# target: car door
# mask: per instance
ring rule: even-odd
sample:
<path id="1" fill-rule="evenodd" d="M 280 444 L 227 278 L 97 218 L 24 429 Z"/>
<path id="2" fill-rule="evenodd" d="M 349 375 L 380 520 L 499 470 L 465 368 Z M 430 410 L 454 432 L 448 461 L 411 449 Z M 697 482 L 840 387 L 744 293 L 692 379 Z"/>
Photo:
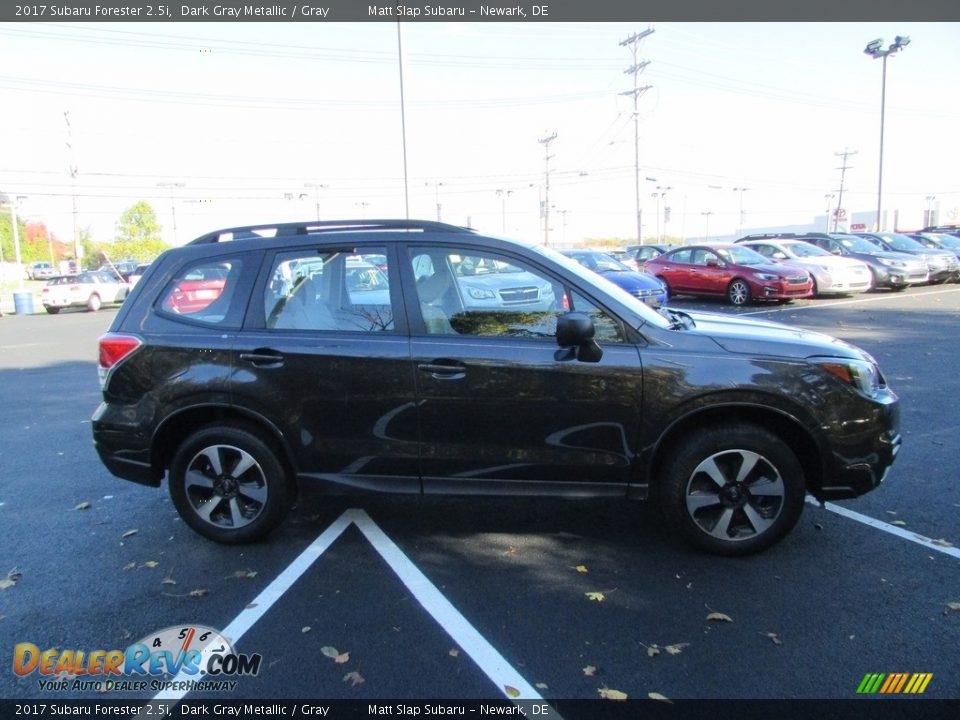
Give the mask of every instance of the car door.
<path id="1" fill-rule="evenodd" d="M 411 325 L 411 349 L 415 370 L 424 492 L 530 492 L 622 494 L 632 474 L 642 408 L 642 372 L 637 347 L 627 341 L 623 326 L 594 300 L 528 260 L 472 247 L 411 245 L 404 260 L 403 279 Z M 595 364 L 565 357 L 555 341 L 557 318 L 569 309 L 592 314 L 604 356 Z"/>
<path id="2" fill-rule="evenodd" d="M 691 272 L 694 268 L 691 262 L 692 249 L 685 248 L 663 255 L 658 261 L 656 276 L 661 276 L 665 279 L 673 292 L 692 291 L 696 286 L 696 281 Z"/>
<path id="3" fill-rule="evenodd" d="M 705 248 L 694 249 L 692 256 L 693 263 L 691 272 L 694 288 L 701 294 L 721 294 L 725 292 L 729 274 L 726 262 L 713 251 Z"/>
<path id="4" fill-rule="evenodd" d="M 293 455 L 300 476 L 389 491 L 420 492 L 417 423 L 409 345 L 391 248 L 380 244 L 355 246 L 307 246 L 266 254 L 243 328 L 237 338 L 237 368 L 231 389 L 240 406 L 257 408 L 264 417 L 275 418 Z M 362 254 L 388 256 L 387 273 L 362 259 Z"/>

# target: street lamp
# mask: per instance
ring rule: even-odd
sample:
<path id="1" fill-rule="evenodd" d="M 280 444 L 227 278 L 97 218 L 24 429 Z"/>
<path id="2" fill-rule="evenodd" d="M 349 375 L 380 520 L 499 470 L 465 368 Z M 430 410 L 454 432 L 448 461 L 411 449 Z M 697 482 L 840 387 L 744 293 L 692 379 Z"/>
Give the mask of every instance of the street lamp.
<path id="1" fill-rule="evenodd" d="M 934 200 L 936 200 L 936 196 L 928 195 L 925 199 L 927 204 L 926 215 L 926 219 L 925 226 L 929 227 L 935 225 L 933 217 L 933 209 L 932 205 Z"/>
<path id="2" fill-rule="evenodd" d="M 660 228 L 661 216 L 661 200 L 664 199 L 668 191 L 672 190 L 672 186 L 656 186 L 657 192 L 651 194 L 657 201 L 657 209 L 656 213 L 657 221 L 656 242 L 661 242 L 661 232 Z M 664 226 L 666 222 L 664 218 Z"/>
<path id="3" fill-rule="evenodd" d="M 886 63 L 888 56 L 897 54 L 910 43 L 910 38 L 906 36 L 896 36 L 895 41 L 883 50 L 884 40 L 876 39 L 867 44 L 863 52 L 875 59 L 882 59 L 883 63 L 882 77 L 881 110 L 878 185 L 876 231 L 881 231 L 882 193 L 883 163 L 884 129 L 885 119 L 885 96 L 886 74 Z"/>
<path id="4" fill-rule="evenodd" d="M 706 211 L 699 213 L 705 217 L 705 243 L 709 242 L 709 218 L 713 213 L 713 211 Z"/>
<path id="5" fill-rule="evenodd" d="M 837 195 L 830 193 L 824 195 L 824 199 L 826 204 L 826 208 L 825 212 L 826 218 L 826 232 L 829 233 L 830 231 L 830 213 L 832 206 L 832 202 Z"/>

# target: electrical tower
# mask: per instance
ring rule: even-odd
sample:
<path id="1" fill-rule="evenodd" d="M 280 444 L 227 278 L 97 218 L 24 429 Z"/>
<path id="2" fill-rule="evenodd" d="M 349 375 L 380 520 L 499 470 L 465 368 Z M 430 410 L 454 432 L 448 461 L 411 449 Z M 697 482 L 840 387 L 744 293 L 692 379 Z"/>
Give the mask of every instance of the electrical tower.
<path id="1" fill-rule="evenodd" d="M 552 134 L 541 139 L 537 142 L 544 145 L 545 151 L 545 190 L 543 211 L 544 223 L 544 239 L 545 245 L 549 246 L 549 211 L 550 205 L 549 201 L 550 175 L 549 161 L 553 156 L 549 152 L 550 144 L 557 138 L 557 133 L 553 132 Z"/>
<path id="2" fill-rule="evenodd" d="M 834 214 L 834 232 L 837 232 L 838 224 L 841 211 L 843 207 L 842 202 L 846 170 L 853 166 L 847 166 L 848 157 L 858 154 L 857 150 L 850 151 L 846 147 L 843 152 L 834 153 L 835 156 L 843 156 L 843 165 L 839 168 L 841 171 L 841 177 L 837 207 Z"/>
<path id="3" fill-rule="evenodd" d="M 639 122 L 638 103 L 640 96 L 652 87 L 651 85 L 639 86 L 640 73 L 650 64 L 649 60 L 639 61 L 638 55 L 642 40 L 654 32 L 653 27 L 635 34 L 620 42 L 620 47 L 629 47 L 633 57 L 633 64 L 623 72 L 624 74 L 633 75 L 633 89 L 619 94 L 633 97 L 634 142 L 635 156 L 635 186 L 637 233 L 637 242 L 642 244 L 642 213 L 640 203 L 639 139 Z"/>

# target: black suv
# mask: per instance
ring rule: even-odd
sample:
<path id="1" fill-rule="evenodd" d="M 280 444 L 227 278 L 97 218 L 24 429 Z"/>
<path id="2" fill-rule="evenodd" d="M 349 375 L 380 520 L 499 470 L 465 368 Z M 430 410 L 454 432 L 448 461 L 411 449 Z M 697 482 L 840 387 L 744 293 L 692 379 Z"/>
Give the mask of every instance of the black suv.
<path id="1" fill-rule="evenodd" d="M 771 546 L 795 526 L 807 491 L 821 500 L 851 498 L 877 487 L 899 451 L 898 402 L 869 354 L 833 338 L 772 323 L 668 309 L 657 311 L 551 249 L 484 236 L 472 230 L 433 222 L 389 220 L 279 224 L 217 231 L 165 253 L 152 263 L 99 343 L 103 401 L 92 418 L 96 450 L 113 475 L 157 487 L 166 474 L 173 502 L 188 525 L 207 538 L 228 543 L 258 540 L 285 518 L 300 482 L 313 481 L 360 490 L 433 494 L 589 496 L 657 499 L 670 524 L 701 549 L 727 555 L 744 555 Z"/>

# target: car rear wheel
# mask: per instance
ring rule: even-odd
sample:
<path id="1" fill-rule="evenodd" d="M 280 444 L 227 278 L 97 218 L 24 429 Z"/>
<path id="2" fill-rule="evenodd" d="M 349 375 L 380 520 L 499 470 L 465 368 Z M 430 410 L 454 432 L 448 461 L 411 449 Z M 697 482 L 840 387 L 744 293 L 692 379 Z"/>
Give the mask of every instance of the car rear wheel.
<path id="1" fill-rule="evenodd" d="M 738 278 L 732 281 L 728 287 L 727 294 L 728 301 L 735 306 L 741 306 L 749 303 L 751 296 L 750 288 L 746 281 Z"/>
<path id="2" fill-rule="evenodd" d="M 98 295 L 94 293 L 89 297 L 87 305 L 87 309 L 91 312 L 95 312 L 99 310 L 102 304 L 101 299 Z"/>
<path id="3" fill-rule="evenodd" d="M 46 308 L 45 306 L 46 311 L 50 314 L 55 314 L 59 313 L 61 308 L 58 307 L 48 306 Z"/>
<path id="4" fill-rule="evenodd" d="M 662 509 L 670 526 L 677 528 L 684 538 L 698 548 L 714 554 L 729 556 L 747 555 L 766 549 L 780 540 L 794 527 L 802 511 L 805 493 L 805 478 L 800 464 L 792 450 L 776 435 L 758 426 L 743 425 L 700 430 L 671 454 L 660 475 L 659 496 Z"/>
<path id="5" fill-rule="evenodd" d="M 273 448 L 258 435 L 244 427 L 228 426 L 208 426 L 191 435 L 177 450 L 170 468 L 169 491 L 174 504 L 182 518 L 191 528 L 208 539 L 229 544 L 252 542 L 263 538 L 283 520 L 292 504 L 293 495 L 288 474 Z"/>

